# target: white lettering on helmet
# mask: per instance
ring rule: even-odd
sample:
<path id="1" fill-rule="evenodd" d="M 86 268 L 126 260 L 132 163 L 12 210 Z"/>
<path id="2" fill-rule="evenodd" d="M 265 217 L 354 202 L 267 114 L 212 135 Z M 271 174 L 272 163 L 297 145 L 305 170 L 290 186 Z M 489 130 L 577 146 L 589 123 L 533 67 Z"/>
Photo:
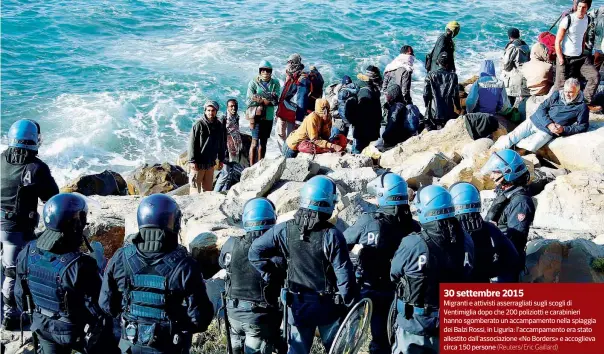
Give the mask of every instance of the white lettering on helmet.
<path id="1" fill-rule="evenodd" d="M 423 266 L 427 264 L 427 259 L 426 255 L 420 255 L 418 259 L 418 266 L 419 270 L 422 270 Z"/>

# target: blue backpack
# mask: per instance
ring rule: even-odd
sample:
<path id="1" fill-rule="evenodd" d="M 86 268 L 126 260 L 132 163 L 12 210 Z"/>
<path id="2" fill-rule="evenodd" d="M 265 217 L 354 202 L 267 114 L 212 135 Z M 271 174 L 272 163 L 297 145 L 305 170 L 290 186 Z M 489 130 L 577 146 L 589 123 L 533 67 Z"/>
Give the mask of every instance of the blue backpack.
<path id="1" fill-rule="evenodd" d="M 406 119 L 404 123 L 405 131 L 409 132 L 409 136 L 419 135 L 419 129 L 420 123 L 423 119 L 423 115 L 420 112 L 417 106 L 410 104 L 406 106 Z"/>
<path id="2" fill-rule="evenodd" d="M 354 114 L 357 110 L 358 106 L 358 102 L 357 98 L 359 89 L 353 82 L 341 88 L 338 94 L 338 112 L 342 120 L 347 124 L 353 124 L 355 120 Z"/>

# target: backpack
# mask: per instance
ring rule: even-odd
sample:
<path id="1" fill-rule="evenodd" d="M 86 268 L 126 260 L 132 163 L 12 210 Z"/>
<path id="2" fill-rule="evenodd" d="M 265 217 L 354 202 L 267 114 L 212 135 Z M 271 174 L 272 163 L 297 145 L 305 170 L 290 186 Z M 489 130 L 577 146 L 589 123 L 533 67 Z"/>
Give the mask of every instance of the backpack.
<path id="1" fill-rule="evenodd" d="M 555 44 L 556 36 L 550 32 L 546 32 L 540 33 L 537 39 L 539 43 L 540 43 L 546 47 L 548 52 L 548 57 L 549 61 L 554 62 L 556 58 Z"/>
<path id="2" fill-rule="evenodd" d="M 355 84 L 350 84 L 341 88 L 338 94 L 338 112 L 341 119 L 347 124 L 353 124 L 355 119 L 354 118 L 354 114 L 357 110 L 358 104 L 358 88 Z"/>
<path id="3" fill-rule="evenodd" d="M 420 121 L 422 121 L 423 117 L 419 109 L 416 105 L 410 104 L 406 106 L 406 119 L 404 122 L 404 127 L 411 137 L 412 136 L 417 135 L 419 132 Z"/>

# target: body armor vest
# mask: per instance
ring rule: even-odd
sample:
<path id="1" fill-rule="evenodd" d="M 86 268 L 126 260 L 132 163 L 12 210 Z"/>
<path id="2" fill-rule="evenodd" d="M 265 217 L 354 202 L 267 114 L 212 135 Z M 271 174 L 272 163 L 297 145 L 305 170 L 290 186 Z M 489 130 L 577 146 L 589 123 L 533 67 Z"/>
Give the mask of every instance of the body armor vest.
<path id="1" fill-rule="evenodd" d="M 335 274 L 330 262 L 326 257 L 324 246 L 324 236 L 326 229 L 333 227 L 327 223 L 320 223 L 309 234 L 301 238 L 301 232 L 297 224 L 292 220 L 287 222 L 286 230 L 287 234 L 287 243 L 289 252 L 289 256 L 287 260 L 288 274 L 288 285 L 291 291 L 298 292 L 308 291 L 323 294 L 335 294 L 335 289 L 336 279 Z"/>
<path id="2" fill-rule="evenodd" d="M 62 286 L 62 280 L 69 266 L 83 255 L 79 252 L 72 252 L 64 254 L 56 254 L 38 249 L 34 240 L 30 247 L 30 251 L 27 257 L 27 271 L 26 276 L 27 284 L 37 311 L 51 318 L 61 318 L 70 319 L 70 314 L 68 309 L 66 296 L 67 292 Z"/>
<path id="3" fill-rule="evenodd" d="M 248 252 L 252 242 L 251 237 L 247 235 L 242 238 L 235 238 L 233 248 L 231 255 L 231 260 L 226 270 L 230 273 L 229 279 L 228 294 L 229 298 L 254 302 L 266 302 L 263 291 L 266 284 L 259 273 L 251 264 L 248 259 Z"/>
<path id="4" fill-rule="evenodd" d="M 33 230 L 38 223 L 39 216 L 37 210 L 38 197 L 35 192 L 33 181 L 34 172 L 36 165 L 32 162 L 21 164 L 12 164 L 7 161 L 9 156 L 4 152 L 1 159 L 2 168 L 1 185 L 2 193 L 1 204 L 2 218 L 27 227 Z"/>
<path id="5" fill-rule="evenodd" d="M 400 242 L 399 238 L 394 236 L 401 232 L 401 225 L 398 226 L 391 222 L 381 213 L 372 214 L 373 220 L 372 225 L 368 227 L 366 235 L 360 239 L 363 246 L 359 254 L 359 265 L 356 272 L 357 278 L 362 285 L 381 289 L 393 287 L 390 277 L 390 272 L 391 262 Z"/>

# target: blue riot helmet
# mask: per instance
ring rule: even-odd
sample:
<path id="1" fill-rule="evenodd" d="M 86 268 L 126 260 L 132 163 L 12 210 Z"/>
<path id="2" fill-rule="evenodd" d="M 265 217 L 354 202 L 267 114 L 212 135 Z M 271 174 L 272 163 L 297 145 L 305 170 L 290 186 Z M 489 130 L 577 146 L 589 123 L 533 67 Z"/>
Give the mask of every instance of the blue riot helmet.
<path id="1" fill-rule="evenodd" d="M 268 199 L 258 197 L 260 198 L 253 198 L 246 202 L 243 208 L 242 223 L 246 232 L 255 231 L 262 231 L 267 230 L 276 224 L 277 217 L 274 204 Z"/>
<path id="2" fill-rule="evenodd" d="M 481 201 L 480 194 L 477 188 L 473 185 L 469 183 L 465 182 L 456 183 L 450 187 L 449 192 L 452 198 L 455 210 L 455 215 L 458 215 L 472 213 L 479 213 L 481 210 Z"/>
<path id="3" fill-rule="evenodd" d="M 315 211 L 326 213 L 331 215 L 334 209 L 337 200 L 336 185 L 334 181 L 330 178 L 325 176 L 315 176 L 305 183 L 301 190 L 301 194 L 300 207 Z"/>
<path id="4" fill-rule="evenodd" d="M 419 221 L 422 224 L 454 217 L 454 208 L 452 198 L 448 191 L 443 187 L 434 185 L 430 185 L 420 189 L 417 193 L 415 202 L 418 211 Z"/>
<path id="5" fill-rule="evenodd" d="M 173 198 L 164 194 L 154 194 L 144 198 L 139 205 L 137 212 L 137 221 L 139 229 L 146 228 L 153 228 L 160 229 L 167 233 L 176 234 L 180 231 L 181 215 L 181 209 Z"/>
<path id="6" fill-rule="evenodd" d="M 32 120 L 26 119 L 21 119 L 12 124 L 9 130 L 8 135 L 8 139 L 9 147 L 21 148 L 29 150 L 37 151 L 39 146 L 39 129 L 37 125 Z"/>
<path id="7" fill-rule="evenodd" d="M 81 244 L 82 240 L 83 231 L 87 223 L 88 206 L 86 200 L 86 198 L 76 193 L 62 193 L 54 196 L 45 203 L 43 210 L 43 218 L 45 226 L 45 230 L 40 234 L 37 240 L 37 247 L 44 250 L 51 250 L 60 239 L 75 248 Z"/>
<path id="8" fill-rule="evenodd" d="M 379 206 L 395 206 L 408 204 L 408 186 L 405 180 L 400 176 L 394 173 L 388 172 L 378 177 L 379 183 L 375 189 L 377 200 Z"/>
<path id="9" fill-rule="evenodd" d="M 507 149 L 496 152 L 494 152 L 481 170 L 481 173 L 485 175 L 492 172 L 500 172 L 502 175 L 504 180 L 508 182 L 513 182 L 526 173 L 528 169 L 524 161 L 518 153 L 510 149 Z"/>

